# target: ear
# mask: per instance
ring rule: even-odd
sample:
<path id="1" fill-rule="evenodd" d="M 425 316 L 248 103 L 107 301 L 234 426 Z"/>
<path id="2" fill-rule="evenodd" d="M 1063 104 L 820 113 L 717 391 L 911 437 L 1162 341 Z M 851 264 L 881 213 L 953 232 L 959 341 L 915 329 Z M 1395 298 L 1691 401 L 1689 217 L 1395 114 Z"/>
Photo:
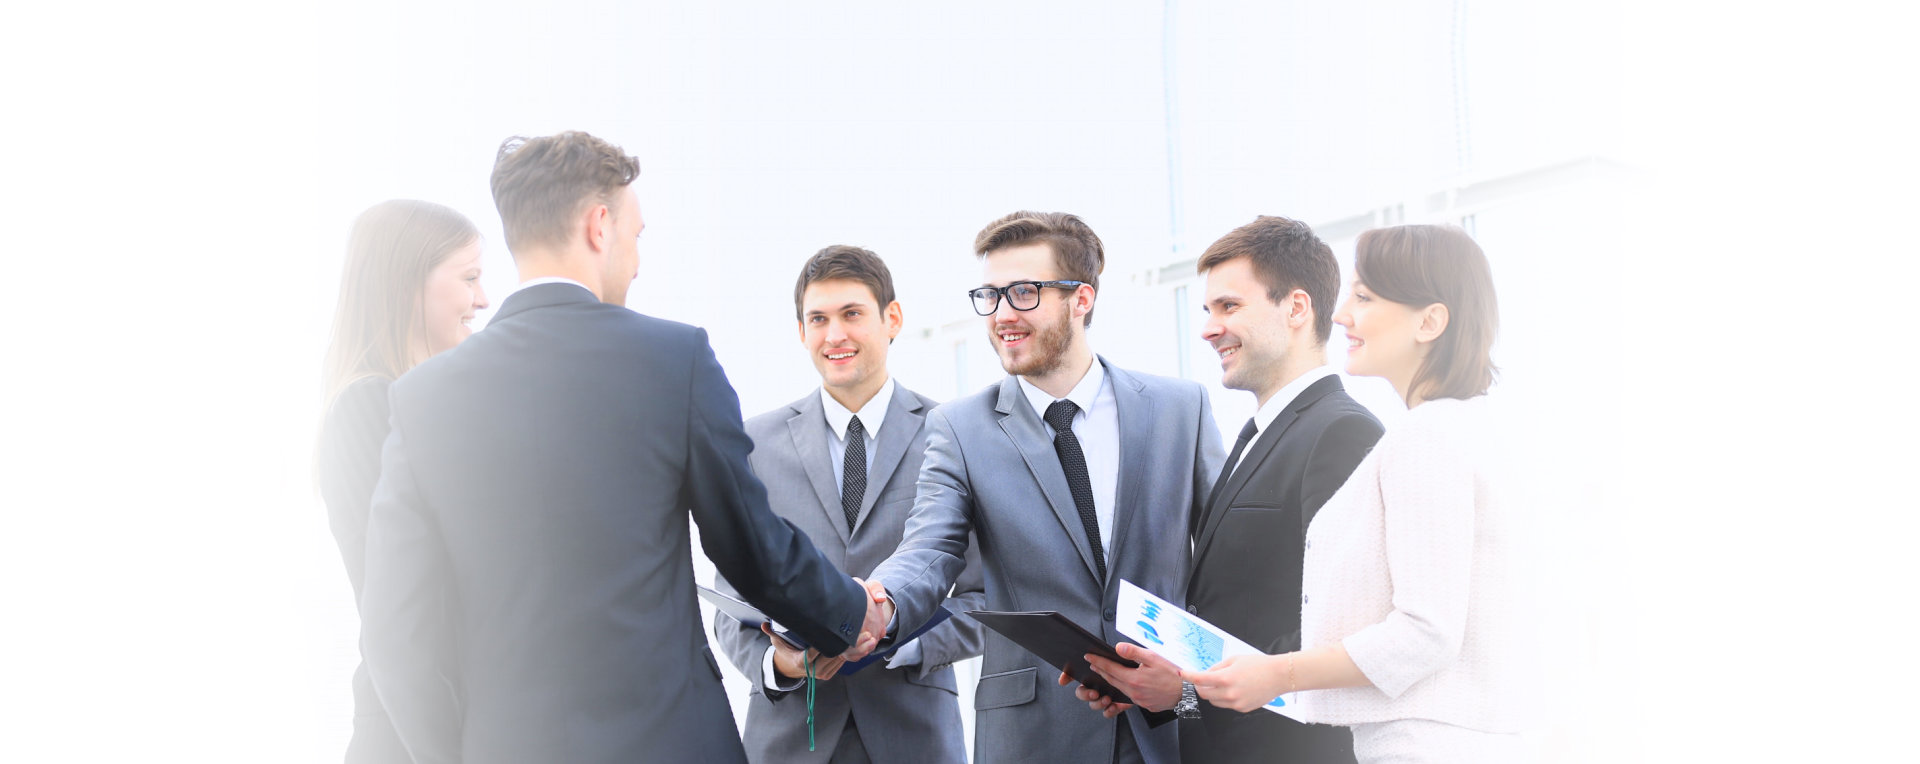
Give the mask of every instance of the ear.
<path id="1" fill-rule="evenodd" d="M 1430 343 L 1442 336 L 1448 325 L 1450 316 L 1447 306 L 1442 303 L 1433 303 L 1425 308 L 1420 312 L 1418 325 L 1415 332 L 1415 341 L 1422 343 Z"/>
<path id="2" fill-rule="evenodd" d="M 798 338 L 804 345 L 806 341 L 806 326 L 805 319 L 803 318 L 796 321 Z"/>
<path id="3" fill-rule="evenodd" d="M 609 251 L 613 232 L 612 212 L 605 203 L 591 205 L 586 211 L 584 220 L 586 237 L 589 249 L 597 253 Z"/>
<path id="4" fill-rule="evenodd" d="M 1084 320 L 1084 316 L 1091 312 L 1096 296 L 1096 291 L 1091 285 L 1084 284 L 1075 288 L 1072 306 L 1072 317 Z"/>
<path id="5" fill-rule="evenodd" d="M 903 327 L 903 309 L 896 299 L 888 304 L 883 313 L 886 330 L 890 342 L 898 336 Z"/>
<path id="6" fill-rule="evenodd" d="M 1289 330 L 1296 331 L 1312 323 L 1314 309 L 1311 296 L 1301 289 L 1294 289 L 1287 297 L 1283 304 L 1286 310 L 1286 322 Z"/>

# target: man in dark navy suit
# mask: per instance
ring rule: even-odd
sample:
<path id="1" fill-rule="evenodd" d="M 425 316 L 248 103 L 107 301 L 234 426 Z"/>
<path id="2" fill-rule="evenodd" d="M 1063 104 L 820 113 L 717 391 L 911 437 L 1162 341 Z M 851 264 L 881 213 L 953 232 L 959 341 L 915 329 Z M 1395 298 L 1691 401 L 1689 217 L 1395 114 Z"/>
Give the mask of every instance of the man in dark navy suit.
<path id="1" fill-rule="evenodd" d="M 890 614 L 767 507 L 766 491 L 751 472 L 738 402 L 701 329 L 640 315 L 622 306 L 637 268 L 637 237 L 644 226 L 632 188 L 639 163 L 616 147 L 583 132 L 503 143 L 492 177 L 493 192 L 522 282 L 484 331 L 403 376 L 390 389 L 391 428 L 369 521 L 363 602 L 365 653 L 377 691 L 415 762 L 522 762 L 745 761 L 716 664 L 702 631 L 691 565 L 689 514 L 700 526 L 703 549 L 739 593 L 827 655 L 864 656 L 878 639 Z M 439 651 L 450 653 L 457 685 L 435 670 Z"/>
<path id="2" fill-rule="evenodd" d="M 1221 357 L 1223 387 L 1253 392 L 1260 408 L 1241 430 L 1209 498 L 1192 520 L 1193 566 L 1186 593 L 1188 609 L 1270 655 L 1300 649 L 1301 580 L 1306 530 L 1315 513 L 1344 483 L 1384 431 L 1375 417 L 1350 397 L 1325 359 L 1340 271 L 1330 249 L 1302 222 L 1264 215 L 1217 240 L 1200 258 L 1197 269 L 1206 276 L 1206 324 L 1202 335 Z M 1180 741 L 1183 762 L 1354 762 L 1351 733 L 1345 727 L 1302 724 L 1262 709 L 1244 713 L 1200 703 L 1165 659 L 1125 642 L 1118 652 L 1143 664 L 1133 671 L 1095 656 L 1093 666 L 1141 705 L 1157 710 L 1170 704 L 1181 712 Z M 1080 696 L 1111 715 L 1115 706 L 1084 687 Z"/>

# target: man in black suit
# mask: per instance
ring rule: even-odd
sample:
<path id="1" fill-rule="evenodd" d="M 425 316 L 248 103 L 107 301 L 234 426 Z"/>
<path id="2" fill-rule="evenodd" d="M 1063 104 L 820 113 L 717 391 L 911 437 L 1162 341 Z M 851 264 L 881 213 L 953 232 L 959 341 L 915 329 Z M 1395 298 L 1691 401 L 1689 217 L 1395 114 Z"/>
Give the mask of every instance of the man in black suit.
<path id="1" fill-rule="evenodd" d="M 1315 513 L 1343 483 L 1383 432 L 1378 420 L 1349 396 L 1324 358 L 1334 302 L 1339 290 L 1339 268 L 1329 248 L 1304 223 L 1265 215 L 1214 242 L 1199 260 L 1198 269 L 1207 276 L 1204 335 L 1221 357 L 1224 387 L 1255 393 L 1259 412 L 1243 427 L 1203 510 L 1192 518 L 1193 564 L 1186 595 L 1189 610 L 1269 654 L 1299 650 L 1301 587 L 1305 532 Z M 1353 762 L 1352 737 L 1344 727 L 1302 724 L 1264 710 L 1242 713 L 1200 704 L 1167 661 L 1132 644 L 1120 644 L 1120 653 L 1143 664 L 1134 671 L 1095 657 L 1094 667 L 1140 704 L 1155 710 L 1171 705 L 1180 711 L 1183 762 Z M 1111 712 L 1117 705 L 1083 687 L 1079 692 L 1096 709 Z"/>
<path id="2" fill-rule="evenodd" d="M 816 551 L 804 535 L 769 511 L 764 487 L 752 474 L 737 400 L 701 329 L 632 313 L 622 305 L 637 270 L 637 237 L 644 225 L 631 184 L 639 163 L 616 147 L 582 132 L 503 143 L 492 177 L 493 192 L 522 281 L 485 330 L 392 383 L 391 426 L 367 532 L 364 650 L 379 695 L 415 762 L 524 762 L 745 761 L 716 664 L 702 631 L 691 565 L 689 510 L 708 556 L 747 599 L 827 654 L 864 655 L 878 639 L 890 613 Z M 434 670 L 438 651 L 450 652 L 458 687 Z"/>

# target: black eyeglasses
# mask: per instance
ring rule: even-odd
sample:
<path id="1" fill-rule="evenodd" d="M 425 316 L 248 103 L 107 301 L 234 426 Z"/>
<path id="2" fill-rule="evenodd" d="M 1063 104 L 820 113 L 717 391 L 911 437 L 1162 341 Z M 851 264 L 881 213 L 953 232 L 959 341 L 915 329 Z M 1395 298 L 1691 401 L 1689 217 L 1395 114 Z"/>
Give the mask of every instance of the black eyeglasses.
<path id="1" fill-rule="evenodd" d="M 1002 287 L 982 286 L 968 292 L 975 310 L 981 317 L 994 314 L 1003 295 L 1016 311 L 1029 311 L 1038 307 L 1042 288 L 1048 287 L 1068 289 L 1076 289 L 1086 282 L 1070 280 L 1048 281 L 1017 281 Z"/>

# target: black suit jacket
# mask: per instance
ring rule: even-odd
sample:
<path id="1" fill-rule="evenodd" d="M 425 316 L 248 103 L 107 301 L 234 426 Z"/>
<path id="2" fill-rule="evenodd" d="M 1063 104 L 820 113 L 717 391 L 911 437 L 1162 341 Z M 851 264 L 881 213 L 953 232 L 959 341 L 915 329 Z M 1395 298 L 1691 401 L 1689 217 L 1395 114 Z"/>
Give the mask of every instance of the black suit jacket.
<path id="1" fill-rule="evenodd" d="M 867 606 L 864 592 L 816 551 L 804 535 L 768 510 L 765 490 L 751 472 L 738 401 L 701 330 L 600 303 L 579 286 L 550 283 L 511 294 L 488 328 L 395 381 L 390 392 L 391 428 L 368 522 L 362 647 L 381 699 L 415 762 L 533 762 L 745 761 L 717 668 L 703 632 L 691 565 L 689 510 L 706 553 L 745 598 L 833 655 L 856 639 Z M 432 667 L 442 652 L 452 653 L 459 689 Z"/>
<path id="2" fill-rule="evenodd" d="M 1300 647 L 1301 580 L 1305 531 L 1314 514 L 1345 481 L 1384 431 L 1377 419 L 1346 394 L 1337 375 L 1311 383 L 1246 448 L 1245 456 L 1195 522 L 1194 563 L 1187 594 L 1188 609 L 1269 654 L 1294 651 Z M 1183 762 L 1353 762 L 1351 734 L 1345 727 L 1300 724 L 1262 709 L 1244 714 L 1203 703 L 1201 720 L 1183 720 L 1181 732 Z"/>

